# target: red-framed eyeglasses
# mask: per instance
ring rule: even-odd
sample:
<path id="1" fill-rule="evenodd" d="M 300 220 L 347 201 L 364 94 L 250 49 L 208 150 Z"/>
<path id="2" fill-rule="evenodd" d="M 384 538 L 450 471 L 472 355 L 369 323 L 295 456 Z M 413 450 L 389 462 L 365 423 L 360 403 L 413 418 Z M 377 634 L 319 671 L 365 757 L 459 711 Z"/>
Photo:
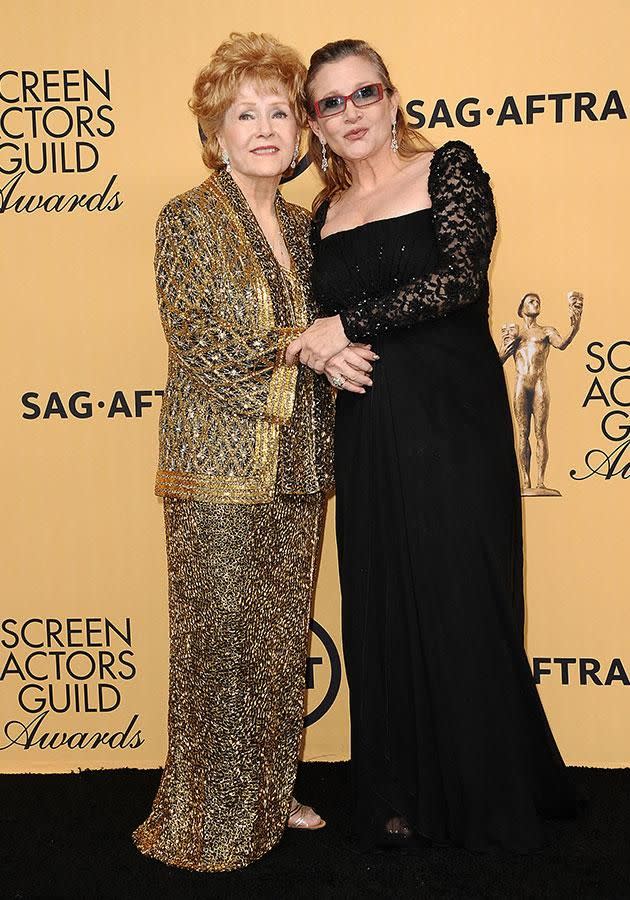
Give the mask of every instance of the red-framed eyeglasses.
<path id="1" fill-rule="evenodd" d="M 380 83 L 373 83 L 359 88 L 350 94 L 345 96 L 341 95 L 336 95 L 323 98 L 314 104 L 315 111 L 318 118 L 330 117 L 341 113 L 345 111 L 347 105 L 347 101 L 351 100 L 355 107 L 360 108 L 376 103 L 383 99 L 384 93 L 383 85 Z"/>

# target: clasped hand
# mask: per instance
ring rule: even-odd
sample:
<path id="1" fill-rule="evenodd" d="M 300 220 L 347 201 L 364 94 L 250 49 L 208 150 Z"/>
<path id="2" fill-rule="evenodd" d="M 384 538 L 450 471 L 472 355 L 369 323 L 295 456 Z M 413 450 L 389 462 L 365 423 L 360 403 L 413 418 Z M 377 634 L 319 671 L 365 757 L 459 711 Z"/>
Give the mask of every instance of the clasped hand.
<path id="1" fill-rule="evenodd" d="M 285 362 L 290 365 L 298 361 L 320 374 L 325 374 L 330 383 L 339 387 L 339 380 L 343 380 L 343 389 L 351 392 L 365 393 L 365 387 L 373 385 L 369 375 L 372 370 L 371 362 L 379 357 L 371 351 L 370 345 L 358 344 L 350 344 L 344 331 L 340 316 L 329 317 L 318 319 L 297 338 L 288 345 L 285 355 Z"/>

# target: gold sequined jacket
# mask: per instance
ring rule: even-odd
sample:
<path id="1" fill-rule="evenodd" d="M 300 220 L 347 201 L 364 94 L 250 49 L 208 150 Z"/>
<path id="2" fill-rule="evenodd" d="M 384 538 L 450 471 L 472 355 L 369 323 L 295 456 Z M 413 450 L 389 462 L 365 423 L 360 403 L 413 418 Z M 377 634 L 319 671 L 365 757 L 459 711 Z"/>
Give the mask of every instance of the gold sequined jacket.
<path id="1" fill-rule="evenodd" d="M 310 292 L 309 214 L 284 200 L 279 191 L 275 202 L 277 215 L 293 264 L 291 272 L 281 268 L 238 186 L 227 172 L 222 171 L 166 204 L 157 221 L 155 265 L 158 303 L 169 351 L 168 374 L 160 420 L 160 443 L 156 490 L 158 495 L 220 503 L 252 504 L 271 501 L 275 492 L 301 494 L 331 489 L 332 481 L 332 438 L 333 398 L 327 381 L 306 368 L 284 364 L 284 348 L 315 318 Z"/>

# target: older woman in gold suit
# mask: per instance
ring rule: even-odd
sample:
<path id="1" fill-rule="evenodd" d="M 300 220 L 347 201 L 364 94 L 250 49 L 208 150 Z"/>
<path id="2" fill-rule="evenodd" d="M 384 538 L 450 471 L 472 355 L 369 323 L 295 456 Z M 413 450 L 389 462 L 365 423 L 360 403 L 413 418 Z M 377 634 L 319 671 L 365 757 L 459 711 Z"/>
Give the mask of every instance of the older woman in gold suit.
<path id="1" fill-rule="evenodd" d="M 309 614 L 326 491 L 331 487 L 331 431 L 333 404 L 329 384 L 308 370 L 285 365 L 284 348 L 314 318 L 310 295 L 309 214 L 284 200 L 278 190 L 282 175 L 296 165 L 303 119 L 299 101 L 306 71 L 296 53 L 267 35 L 232 34 L 197 77 L 191 105 L 206 136 L 204 159 L 212 173 L 202 184 L 166 203 L 157 222 L 156 274 L 159 305 L 169 350 L 168 379 L 163 401 L 156 493 L 164 497 L 169 584 L 170 636 L 169 748 L 163 775 L 150 817 L 133 833 L 139 850 L 167 863 L 203 871 L 222 871 L 244 866 L 270 851 L 287 826 L 313 828 L 325 824 L 314 811 L 292 800 L 302 728 Z"/>

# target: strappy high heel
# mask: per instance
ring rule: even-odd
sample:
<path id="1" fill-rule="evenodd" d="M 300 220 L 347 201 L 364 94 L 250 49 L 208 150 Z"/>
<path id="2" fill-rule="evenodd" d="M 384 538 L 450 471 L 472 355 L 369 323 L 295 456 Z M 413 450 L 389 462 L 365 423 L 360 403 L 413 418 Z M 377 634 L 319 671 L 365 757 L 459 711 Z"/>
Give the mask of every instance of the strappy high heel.
<path id="1" fill-rule="evenodd" d="M 287 821 L 287 827 L 290 828 L 304 830 L 317 830 L 324 827 L 326 823 L 311 807 L 300 803 L 292 796 L 289 814 Z"/>

